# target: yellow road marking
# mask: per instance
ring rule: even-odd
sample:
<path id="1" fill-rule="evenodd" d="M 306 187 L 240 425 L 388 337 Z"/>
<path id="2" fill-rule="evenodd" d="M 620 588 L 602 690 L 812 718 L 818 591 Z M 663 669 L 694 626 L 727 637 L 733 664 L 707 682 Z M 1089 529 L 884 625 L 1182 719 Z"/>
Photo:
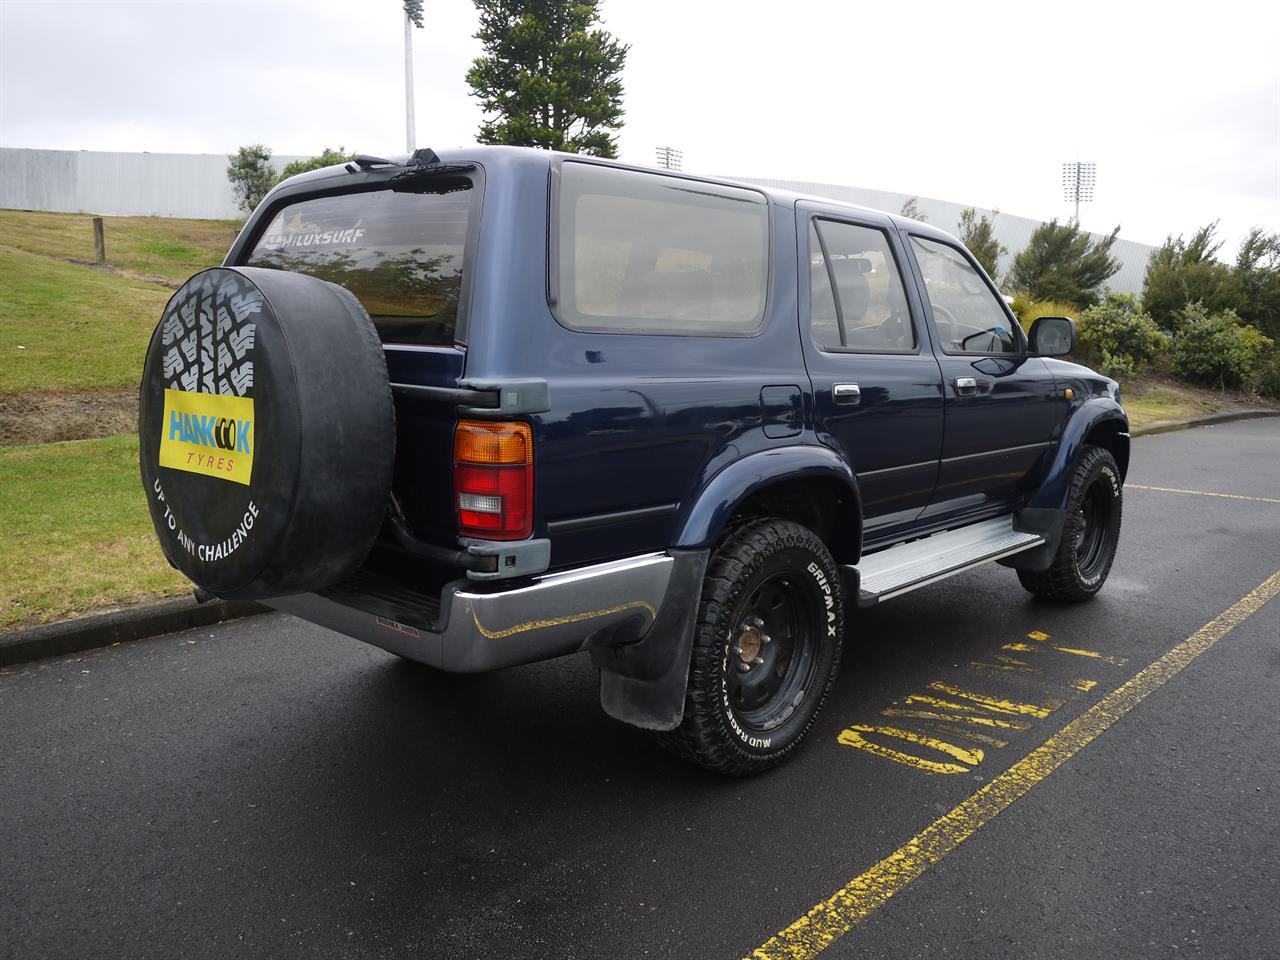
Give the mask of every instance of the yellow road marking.
<path id="1" fill-rule="evenodd" d="M 1002 649 L 1017 652 L 1033 652 L 1036 648 L 1031 645 L 1019 642 L 1002 645 Z"/>
<path id="2" fill-rule="evenodd" d="M 1037 641 L 1041 641 L 1049 639 L 1051 635 L 1040 631 L 1035 631 L 1027 634 L 1028 638 Z"/>
<path id="3" fill-rule="evenodd" d="M 946 723 L 927 723 L 922 725 L 939 733 L 970 740 L 996 748 L 1003 748 L 1008 746 L 1008 741 L 967 729 L 963 729 Z"/>
<path id="4" fill-rule="evenodd" d="M 882 715 L 894 718 L 911 718 L 973 724 L 995 728 L 1023 731 L 1030 729 L 1030 724 L 1025 721 L 964 714 L 946 714 L 930 711 L 887 708 L 882 711 Z"/>
<path id="5" fill-rule="evenodd" d="M 1048 700 L 1043 704 L 1031 704 L 1005 700 L 990 696 L 960 689 L 940 682 L 932 682 L 929 688 L 963 699 L 969 700 L 992 711 L 1004 713 L 1029 715 L 1042 719 L 1062 705 L 1064 701 L 1053 699 Z"/>
<path id="6" fill-rule="evenodd" d="M 1127 663 L 1127 659 L 1109 656 L 1093 650 L 1082 648 L 1072 648 L 1063 646 L 1053 645 L 1053 649 L 1062 653 L 1103 660 L 1117 666 L 1122 666 Z"/>
<path id="7" fill-rule="evenodd" d="M 954 744 L 913 731 L 893 727 L 873 725 L 854 725 L 841 732 L 837 738 L 841 744 L 854 747 L 881 757 L 931 772 L 949 774 L 970 772 L 971 767 L 962 764 L 978 765 L 984 757 L 984 752 L 980 749 L 967 750 Z M 935 761 L 904 753 L 867 738 L 864 734 L 875 734 L 896 738 L 933 749 L 962 762 L 958 764 Z"/>
<path id="8" fill-rule="evenodd" d="M 1144 485 L 1129 483 L 1125 484 L 1126 489 L 1136 489 L 1155 492 L 1186 494 L 1238 500 L 1280 504 L 1280 499 L 1265 497 L 1241 495 L 1186 489 Z"/>
<path id="9" fill-rule="evenodd" d="M 1017 665 L 998 663 L 991 663 L 979 661 L 970 661 L 970 667 L 980 670 L 991 670 L 1004 672 L 1021 673 L 1023 674 L 1032 673 L 1038 674 L 1043 672 L 1040 669 L 1027 665 Z"/>
<path id="10" fill-rule="evenodd" d="M 1097 685 L 1097 681 L 1082 679 L 1077 679 L 1072 681 L 1072 686 L 1081 692 L 1089 692 Z"/>
<path id="11" fill-rule="evenodd" d="M 1075 755 L 1280 592 L 1280 570 L 1233 605 L 1060 730 L 1041 745 L 873 867 L 857 877 L 750 954 L 754 960 L 806 960 L 816 956 L 881 906 Z"/>
<path id="12" fill-rule="evenodd" d="M 1032 666 L 1025 661 L 998 654 L 995 655 L 995 659 L 1003 663 L 1020 666 L 1028 667 Z"/>

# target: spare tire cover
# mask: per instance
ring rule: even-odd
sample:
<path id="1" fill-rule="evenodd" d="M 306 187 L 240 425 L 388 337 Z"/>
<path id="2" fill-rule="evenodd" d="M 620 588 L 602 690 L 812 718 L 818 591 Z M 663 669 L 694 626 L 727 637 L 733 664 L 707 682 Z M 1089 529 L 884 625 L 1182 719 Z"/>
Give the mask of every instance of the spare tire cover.
<path id="1" fill-rule="evenodd" d="M 186 282 L 171 298 L 148 347 L 140 390 L 140 466 L 153 522 L 166 556 L 175 567 L 209 593 L 226 598 L 262 598 L 321 589 L 347 577 L 366 559 L 382 524 L 391 484 L 395 452 L 394 409 L 383 350 L 370 318 L 356 298 L 342 287 L 307 275 L 262 268 L 224 267 L 203 271 Z"/>

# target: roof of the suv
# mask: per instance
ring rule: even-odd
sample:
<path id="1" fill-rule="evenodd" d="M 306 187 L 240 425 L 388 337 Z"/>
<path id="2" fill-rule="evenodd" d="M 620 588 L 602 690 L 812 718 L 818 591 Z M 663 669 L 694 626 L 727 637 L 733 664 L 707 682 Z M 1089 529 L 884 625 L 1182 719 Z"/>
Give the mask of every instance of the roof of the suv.
<path id="1" fill-rule="evenodd" d="M 930 224 L 891 213 L 830 198 L 725 178 L 701 176 L 685 172 L 640 166 L 619 161 L 527 147 L 496 145 L 478 145 L 437 151 L 440 160 L 446 163 L 479 163 L 537 165 L 545 168 L 557 161 L 584 161 L 628 170 L 674 176 L 706 183 L 728 185 L 752 190 L 765 195 L 775 202 L 790 205 L 802 201 L 820 204 L 825 207 L 886 217 L 910 233 L 933 236 L 956 242 L 952 235 Z M 283 182 L 273 190 L 291 190 L 305 184 L 319 185 L 318 181 L 353 176 L 345 162 L 296 175 Z M 408 153 L 384 154 L 382 158 L 398 168 L 411 162 Z"/>

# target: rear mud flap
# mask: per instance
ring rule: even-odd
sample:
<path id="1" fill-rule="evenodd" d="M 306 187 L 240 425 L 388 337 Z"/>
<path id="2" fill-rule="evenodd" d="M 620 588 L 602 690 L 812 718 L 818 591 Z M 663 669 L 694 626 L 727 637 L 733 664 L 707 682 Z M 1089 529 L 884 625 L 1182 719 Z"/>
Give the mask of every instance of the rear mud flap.
<path id="1" fill-rule="evenodd" d="M 674 565 L 663 605 L 652 627 L 640 641 L 626 645 L 592 650 L 592 658 L 601 671 L 601 706 L 608 715 L 636 727 L 653 730 L 670 730 L 679 726 L 683 717 L 694 630 L 703 579 L 710 550 L 670 550 Z"/>

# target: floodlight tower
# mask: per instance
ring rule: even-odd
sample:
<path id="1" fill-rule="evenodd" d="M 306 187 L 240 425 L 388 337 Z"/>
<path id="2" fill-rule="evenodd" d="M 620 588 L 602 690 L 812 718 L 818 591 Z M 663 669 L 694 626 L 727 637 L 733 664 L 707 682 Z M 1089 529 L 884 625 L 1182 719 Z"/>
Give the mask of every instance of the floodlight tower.
<path id="1" fill-rule="evenodd" d="M 682 151 L 668 146 L 658 146 L 655 151 L 658 165 L 665 169 L 678 171 L 682 169 Z"/>
<path id="2" fill-rule="evenodd" d="M 1075 204 L 1075 223 L 1079 225 L 1079 207 L 1081 202 L 1092 202 L 1096 178 L 1096 163 L 1075 161 L 1063 163 L 1063 178 L 1064 199 Z"/>
<path id="3" fill-rule="evenodd" d="M 405 70 L 406 143 L 408 152 L 412 154 L 416 148 L 412 40 L 412 27 L 423 28 L 423 0 L 403 0 L 404 20 Z"/>

